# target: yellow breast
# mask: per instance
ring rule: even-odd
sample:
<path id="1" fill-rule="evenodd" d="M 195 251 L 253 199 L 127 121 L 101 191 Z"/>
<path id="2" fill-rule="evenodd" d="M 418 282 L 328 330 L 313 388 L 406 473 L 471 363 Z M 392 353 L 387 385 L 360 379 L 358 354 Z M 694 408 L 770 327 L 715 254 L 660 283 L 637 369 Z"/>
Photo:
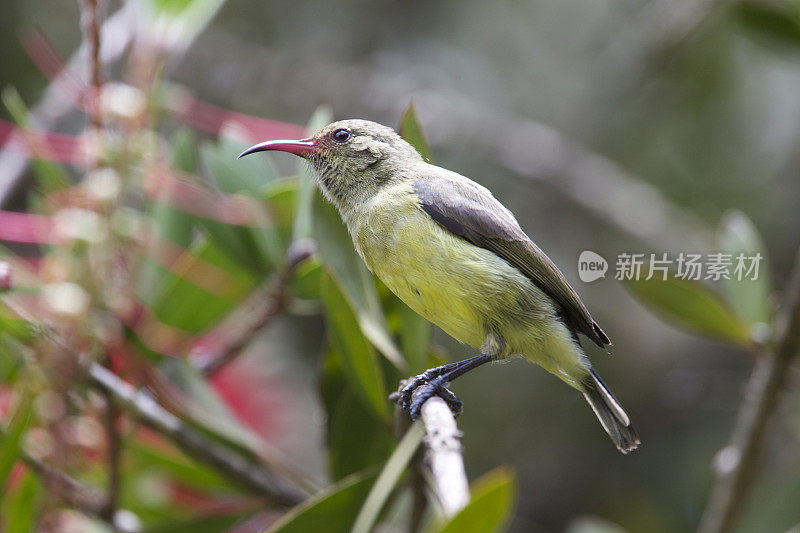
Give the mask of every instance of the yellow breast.
<path id="1" fill-rule="evenodd" d="M 368 267 L 399 297 L 416 312 L 437 325 L 459 341 L 478 347 L 483 343 L 488 328 L 500 309 L 519 306 L 513 295 L 524 289 L 508 290 L 511 286 L 529 286 L 529 282 L 521 273 L 491 252 L 475 246 L 443 229 L 419 208 L 408 184 L 402 184 L 389 188 L 363 206 L 347 220 L 356 247 Z"/>

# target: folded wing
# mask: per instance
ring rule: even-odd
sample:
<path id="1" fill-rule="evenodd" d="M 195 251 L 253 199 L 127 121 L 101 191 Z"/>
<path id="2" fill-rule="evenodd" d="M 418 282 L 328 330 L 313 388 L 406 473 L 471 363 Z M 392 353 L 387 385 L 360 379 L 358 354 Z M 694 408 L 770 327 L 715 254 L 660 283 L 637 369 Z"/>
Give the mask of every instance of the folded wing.
<path id="1" fill-rule="evenodd" d="M 449 176 L 423 176 L 414 180 L 413 186 L 423 210 L 445 229 L 475 245 L 493 252 L 523 273 L 540 289 L 556 302 L 566 325 L 574 332 L 582 333 L 598 345 L 602 347 L 610 344 L 610 340 L 593 319 L 575 291 L 555 265 L 531 240 L 522 230 L 511 212 L 495 199 L 487 189 L 458 175 Z"/>

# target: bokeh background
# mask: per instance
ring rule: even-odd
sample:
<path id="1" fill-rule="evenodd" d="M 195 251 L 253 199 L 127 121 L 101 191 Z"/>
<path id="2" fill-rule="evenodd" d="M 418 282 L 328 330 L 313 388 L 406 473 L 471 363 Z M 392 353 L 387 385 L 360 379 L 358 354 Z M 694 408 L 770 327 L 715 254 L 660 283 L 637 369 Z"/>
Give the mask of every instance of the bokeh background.
<path id="1" fill-rule="evenodd" d="M 453 387 L 466 406 L 460 418 L 467 472 L 472 479 L 503 463 L 516 469 L 519 492 L 509 531 L 586 531 L 616 524 L 628 531 L 669 532 L 694 530 L 702 514 L 714 478 L 713 457 L 727 443 L 754 359 L 750 352 L 729 344 L 699 338 L 656 317 L 612 276 L 618 253 L 705 252 L 720 249 L 716 236 L 727 212 L 741 210 L 761 233 L 767 259 L 764 272 L 779 293 L 785 286 L 800 239 L 800 9 L 796 1 L 551 0 L 486 2 L 477 0 L 422 2 L 228 0 L 197 37 L 163 64 L 163 76 L 222 108 L 295 124 L 306 124 L 319 105 L 329 106 L 335 118 L 360 117 L 396 126 L 412 101 L 437 163 L 487 185 L 517 216 L 525 230 L 560 267 L 614 343 L 611 356 L 588 347 L 595 365 L 635 421 L 644 445 L 628 457 L 616 452 L 580 396 L 535 366 L 516 360 L 479 369 L 460 379 Z M 263 435 L 293 463 L 322 480 L 326 477 L 325 420 L 318 392 L 319 367 L 324 350 L 324 322 L 319 315 L 289 313 L 270 323 L 218 380 L 254 379 L 266 394 L 243 397 Z M 800 401 L 797 370 L 791 374 L 740 531 L 784 531 L 800 522 Z M 81 42 L 80 5 L 64 0 L 6 0 L 0 20 L 0 86 L 14 85 L 30 107 L 47 98 L 49 83 L 23 49 L 19 37 L 38 27 L 61 55 L 68 58 Z M 612 262 L 610 275 L 590 284 L 578 281 L 576 260 L 581 250 L 593 250 Z M 85 116 L 75 111 L 48 117 L 49 109 L 40 109 L 44 129 L 72 133 L 85 128 Z M 474 353 L 436 331 L 435 342 L 451 361 Z M 4 209 L 23 210 L 33 181 L 25 179 L 7 199 Z M 280 170 L 293 170 L 296 161 L 278 155 L 272 159 Z M 126 77 L 122 61 L 107 65 L 108 76 Z M 124 6 L 111 1 L 108 15 Z"/>

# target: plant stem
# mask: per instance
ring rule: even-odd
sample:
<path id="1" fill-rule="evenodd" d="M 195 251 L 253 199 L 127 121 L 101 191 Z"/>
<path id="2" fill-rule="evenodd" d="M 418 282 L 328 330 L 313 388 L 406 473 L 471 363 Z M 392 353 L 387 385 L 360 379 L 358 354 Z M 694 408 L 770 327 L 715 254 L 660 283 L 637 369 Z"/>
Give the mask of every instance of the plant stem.
<path id="1" fill-rule="evenodd" d="M 90 96 L 90 120 L 93 127 L 99 131 L 103 126 L 99 102 L 102 86 L 102 67 L 100 57 L 100 33 L 101 23 L 100 4 L 103 0 L 82 0 L 82 24 L 88 52 L 90 84 L 93 90 Z"/>
<path id="2" fill-rule="evenodd" d="M 211 465 L 231 479 L 256 493 L 267 496 L 278 505 L 292 506 L 304 500 L 306 495 L 298 489 L 290 486 L 259 465 L 255 464 L 224 446 L 208 439 L 202 434 L 162 407 L 145 391 L 136 389 L 105 368 L 95 363 L 88 363 L 87 370 L 91 383 L 107 392 L 116 402 L 142 423 L 168 437 L 180 448 L 194 458 Z"/>
<path id="3" fill-rule="evenodd" d="M 21 460 L 40 478 L 45 489 L 54 496 L 68 505 L 87 515 L 98 517 L 109 523 L 112 521 L 103 513 L 105 502 L 101 493 L 95 489 L 72 477 L 60 470 L 43 462 L 22 449 L 20 453 Z M 0 426 L 0 437 L 4 437 L 5 430 Z"/>
<path id="4" fill-rule="evenodd" d="M 102 513 L 104 518 L 112 521 L 117 509 L 121 484 L 121 472 L 122 440 L 117 428 L 116 424 L 119 414 L 119 410 L 110 394 L 103 390 L 106 401 L 106 406 L 104 414 L 104 420 L 107 438 L 107 459 L 109 467 L 108 483 L 105 501 Z"/>
<path id="5" fill-rule="evenodd" d="M 776 407 L 790 367 L 800 347 L 800 253 L 799 249 L 790 283 L 780 312 L 775 320 L 773 341 L 768 350 L 758 358 L 746 391 L 729 444 L 720 452 L 717 478 L 707 507 L 699 527 L 699 533 L 726 533 L 732 531 L 742 511 L 756 473 L 756 467 L 761 455 L 767 431 Z"/>
<path id="6" fill-rule="evenodd" d="M 286 275 L 281 275 L 271 282 L 268 287 L 254 292 L 248 299 L 223 326 L 227 331 L 227 344 L 220 353 L 213 355 L 195 352 L 190 355 L 204 376 L 208 378 L 238 358 L 252 339 L 254 334 L 268 324 L 285 306 L 285 291 L 287 280 Z"/>

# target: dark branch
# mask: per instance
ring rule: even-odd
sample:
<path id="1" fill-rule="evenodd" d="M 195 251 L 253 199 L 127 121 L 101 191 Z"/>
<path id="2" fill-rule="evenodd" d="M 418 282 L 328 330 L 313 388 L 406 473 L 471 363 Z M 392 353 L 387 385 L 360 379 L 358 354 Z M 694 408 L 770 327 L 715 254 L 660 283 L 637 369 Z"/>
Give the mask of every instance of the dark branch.
<path id="1" fill-rule="evenodd" d="M 747 387 L 730 442 L 719 454 L 717 479 L 699 529 L 700 533 L 726 533 L 733 530 L 736 520 L 740 516 L 752 484 L 765 442 L 765 437 L 779 400 L 779 395 L 785 383 L 789 369 L 797 354 L 800 343 L 800 250 L 796 262 L 782 308 L 775 321 L 773 340 L 768 350 L 759 356 Z"/>
<path id="2" fill-rule="evenodd" d="M 306 494 L 276 477 L 260 465 L 254 463 L 221 444 L 209 440 L 202 434 L 162 407 L 145 391 L 136 389 L 105 368 L 95 363 L 88 363 L 87 370 L 90 380 L 94 385 L 108 392 L 116 402 L 140 422 L 170 438 L 177 446 L 194 458 L 212 466 L 244 487 L 258 494 L 266 496 L 279 505 L 292 506 L 306 499 Z"/>

